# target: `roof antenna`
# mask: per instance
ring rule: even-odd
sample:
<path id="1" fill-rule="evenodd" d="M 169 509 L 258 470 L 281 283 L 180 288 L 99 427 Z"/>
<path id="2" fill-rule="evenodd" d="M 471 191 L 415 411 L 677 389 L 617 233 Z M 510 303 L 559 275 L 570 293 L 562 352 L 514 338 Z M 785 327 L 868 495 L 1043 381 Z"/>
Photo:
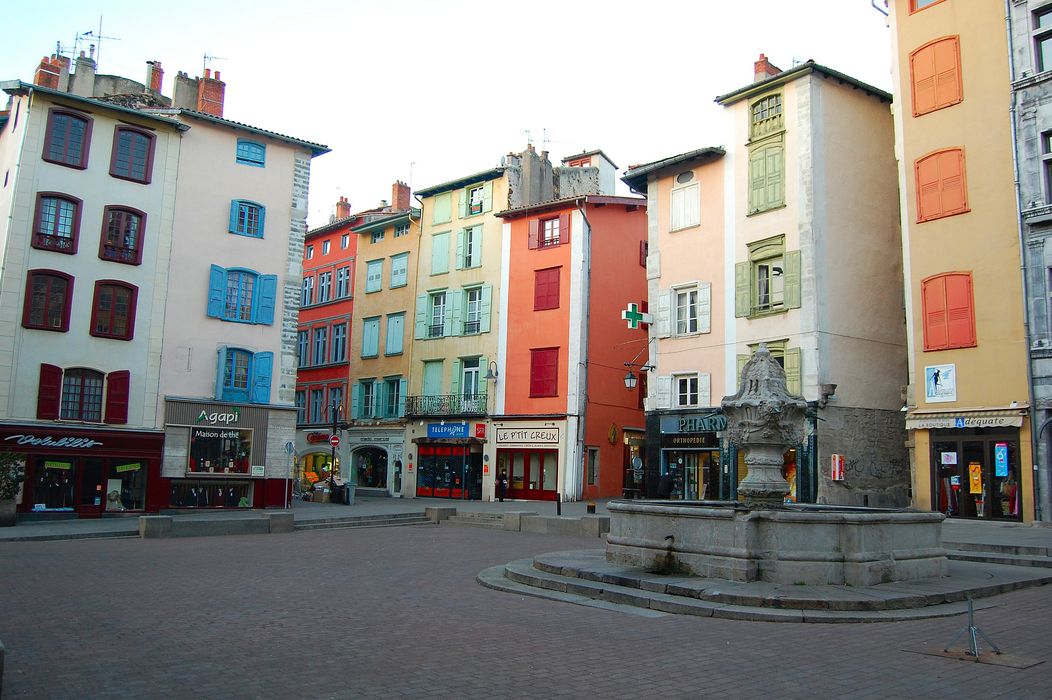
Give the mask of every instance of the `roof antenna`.
<path id="1" fill-rule="evenodd" d="M 120 40 L 120 37 L 106 36 L 102 34 L 102 17 L 100 14 L 98 32 L 91 30 L 78 35 L 77 40 L 88 38 L 94 39 L 96 43 L 91 45 L 94 54 L 92 57 L 96 62 L 97 67 L 100 61 L 102 40 Z"/>
<path id="2" fill-rule="evenodd" d="M 225 57 L 221 57 L 212 55 L 206 52 L 203 56 L 202 75 L 204 75 L 204 72 L 207 68 L 210 62 L 216 60 L 226 60 Z"/>

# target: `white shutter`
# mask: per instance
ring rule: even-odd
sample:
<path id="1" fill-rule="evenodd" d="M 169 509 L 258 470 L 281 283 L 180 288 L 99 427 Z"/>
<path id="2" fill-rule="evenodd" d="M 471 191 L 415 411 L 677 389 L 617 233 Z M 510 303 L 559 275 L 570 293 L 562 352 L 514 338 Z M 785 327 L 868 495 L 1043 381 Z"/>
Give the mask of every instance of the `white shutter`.
<path id="1" fill-rule="evenodd" d="M 658 338 L 668 338 L 671 334 L 671 318 L 672 296 L 675 292 L 667 290 L 659 290 L 658 297 L 657 312 L 655 321 L 655 332 Z"/>
<path id="2" fill-rule="evenodd" d="M 711 332 L 711 283 L 705 282 L 701 282 L 698 286 L 698 298 L 697 302 L 698 322 L 699 333 L 707 333 Z"/>
<path id="3" fill-rule="evenodd" d="M 671 394 L 673 378 L 669 375 L 657 376 L 655 383 L 655 404 L 654 408 L 659 409 L 664 409 L 671 408 Z"/>
<path id="4" fill-rule="evenodd" d="M 656 250 L 656 247 L 652 246 L 646 258 L 646 272 L 648 280 L 659 278 L 661 273 L 660 256 L 660 251 Z"/>
<path id="5" fill-rule="evenodd" d="M 705 407 L 711 406 L 711 375 L 708 373 L 698 373 L 698 406 Z"/>

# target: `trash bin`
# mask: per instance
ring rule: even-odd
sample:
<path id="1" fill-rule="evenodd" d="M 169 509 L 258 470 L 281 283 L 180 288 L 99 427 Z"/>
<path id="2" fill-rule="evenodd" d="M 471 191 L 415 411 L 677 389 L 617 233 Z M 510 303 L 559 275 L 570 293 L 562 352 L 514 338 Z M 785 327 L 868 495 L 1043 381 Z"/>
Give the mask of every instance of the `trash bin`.
<path id="1" fill-rule="evenodd" d="M 340 502 L 345 505 L 351 505 L 353 501 L 352 491 L 352 487 L 346 484 L 341 487 Z"/>

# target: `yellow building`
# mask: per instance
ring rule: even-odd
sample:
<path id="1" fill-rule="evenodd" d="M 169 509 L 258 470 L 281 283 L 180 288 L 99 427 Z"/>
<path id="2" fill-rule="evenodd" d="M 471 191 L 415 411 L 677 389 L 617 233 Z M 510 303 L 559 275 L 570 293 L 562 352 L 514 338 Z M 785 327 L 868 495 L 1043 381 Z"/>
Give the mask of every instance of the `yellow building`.
<path id="1" fill-rule="evenodd" d="M 894 107 L 902 225 L 910 381 L 905 393 L 906 425 L 912 450 L 914 506 L 958 517 L 1031 521 L 1035 514 L 1021 261 L 1013 171 L 1008 56 L 1003 3 L 962 0 L 893 0 L 889 4 L 893 49 Z"/>

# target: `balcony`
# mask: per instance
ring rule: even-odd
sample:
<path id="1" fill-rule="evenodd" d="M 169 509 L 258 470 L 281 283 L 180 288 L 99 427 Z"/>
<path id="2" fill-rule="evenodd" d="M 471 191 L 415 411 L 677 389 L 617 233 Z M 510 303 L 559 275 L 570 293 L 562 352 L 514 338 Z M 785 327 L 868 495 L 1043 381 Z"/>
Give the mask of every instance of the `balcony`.
<path id="1" fill-rule="evenodd" d="M 484 416 L 487 411 L 487 394 L 476 394 L 471 396 L 451 395 L 434 395 L 406 396 L 406 416 L 413 417 L 440 416 Z"/>

